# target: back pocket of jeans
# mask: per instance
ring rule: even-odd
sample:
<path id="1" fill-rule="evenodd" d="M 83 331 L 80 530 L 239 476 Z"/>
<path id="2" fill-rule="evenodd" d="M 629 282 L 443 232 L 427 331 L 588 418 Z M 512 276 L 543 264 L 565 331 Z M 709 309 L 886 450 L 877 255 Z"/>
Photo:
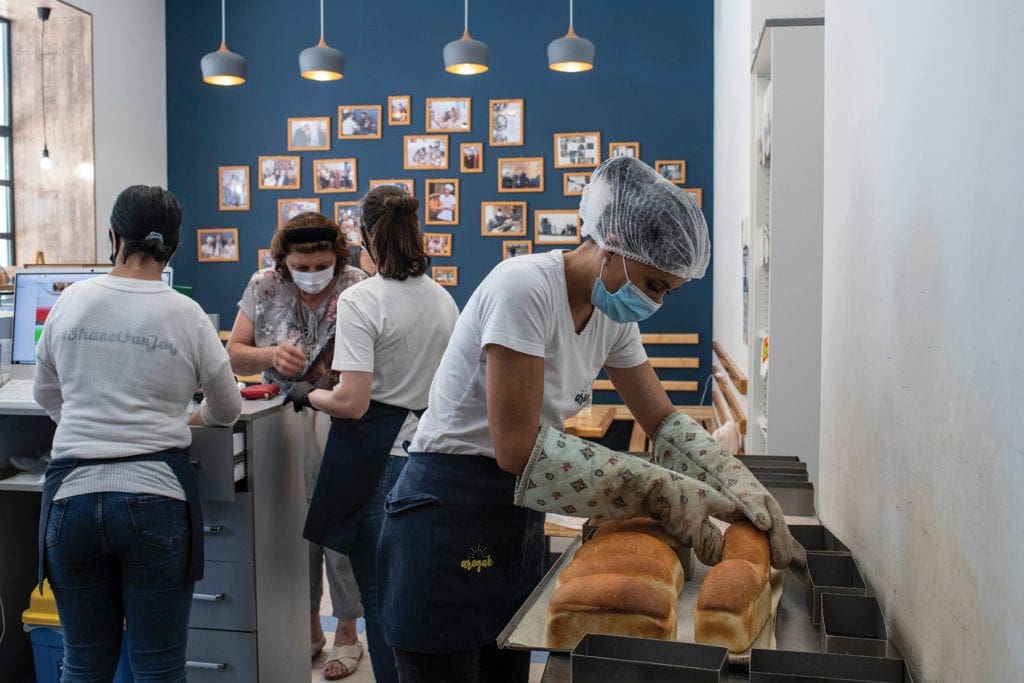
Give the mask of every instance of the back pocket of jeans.
<path id="1" fill-rule="evenodd" d="M 61 529 L 67 505 L 70 499 L 69 498 L 52 501 L 49 512 L 46 529 L 45 538 L 46 547 L 53 547 L 59 542 Z"/>
<path id="2" fill-rule="evenodd" d="M 189 524 L 187 502 L 156 495 L 141 495 L 128 498 L 126 502 L 136 535 L 140 542 L 161 549 L 170 549 L 183 541 L 187 536 Z"/>

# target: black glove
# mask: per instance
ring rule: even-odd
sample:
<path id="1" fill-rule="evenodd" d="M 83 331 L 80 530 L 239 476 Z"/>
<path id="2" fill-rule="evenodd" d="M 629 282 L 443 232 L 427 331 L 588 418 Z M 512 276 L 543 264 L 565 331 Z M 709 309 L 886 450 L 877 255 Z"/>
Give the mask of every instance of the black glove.
<path id="1" fill-rule="evenodd" d="M 284 404 L 292 403 L 295 412 L 300 412 L 303 408 L 308 407 L 314 410 L 317 410 L 309 401 L 308 396 L 311 391 L 316 388 L 308 382 L 298 382 L 293 384 L 286 394 L 283 403 Z"/>

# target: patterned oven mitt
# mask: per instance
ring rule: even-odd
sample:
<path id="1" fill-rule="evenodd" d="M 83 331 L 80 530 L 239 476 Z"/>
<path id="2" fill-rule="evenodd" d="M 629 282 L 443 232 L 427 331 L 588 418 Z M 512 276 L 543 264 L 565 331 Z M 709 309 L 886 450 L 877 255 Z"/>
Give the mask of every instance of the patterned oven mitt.
<path id="1" fill-rule="evenodd" d="M 690 416 L 677 412 L 665 419 L 659 427 L 654 440 L 652 462 L 668 469 L 697 479 L 708 484 L 731 499 L 738 511 L 759 529 L 768 532 L 771 545 L 771 560 L 774 567 L 780 569 L 788 567 L 795 559 L 798 565 L 803 563 L 802 549 L 791 536 L 781 506 L 738 459 L 730 455 Z"/>
<path id="2" fill-rule="evenodd" d="M 620 453 L 545 426 L 540 431 L 529 461 L 517 481 L 514 504 L 540 511 L 587 517 L 599 516 L 616 519 L 645 515 L 658 520 L 667 531 L 694 548 L 698 558 L 709 566 L 720 561 L 723 542 L 721 532 L 707 517 L 732 513 L 735 507 L 732 501 L 706 484 L 635 457 Z"/>

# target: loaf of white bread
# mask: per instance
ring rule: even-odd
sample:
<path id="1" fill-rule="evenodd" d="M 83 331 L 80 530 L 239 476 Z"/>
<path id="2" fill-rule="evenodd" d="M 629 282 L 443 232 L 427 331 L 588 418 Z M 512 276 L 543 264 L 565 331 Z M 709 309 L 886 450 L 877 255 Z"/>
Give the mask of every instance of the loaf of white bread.
<path id="1" fill-rule="evenodd" d="M 724 534 L 723 560 L 710 570 L 701 587 L 694 616 L 694 635 L 697 643 L 727 647 L 731 653 L 745 652 L 761 632 L 771 615 L 770 562 L 770 548 L 767 535 L 748 522 L 738 522 L 731 525 Z"/>
<path id="2" fill-rule="evenodd" d="M 676 605 L 683 583 L 682 568 L 676 555 L 666 544 L 646 534 L 632 532 L 604 533 L 583 544 L 558 577 L 559 584 L 550 601 L 548 609 L 547 634 L 548 646 L 554 649 L 571 649 L 586 633 L 595 633 L 670 640 L 676 637 Z"/>
<path id="3" fill-rule="evenodd" d="M 657 521 L 648 517 L 636 517 L 622 520 L 594 520 L 590 521 L 598 527 L 593 534 L 595 538 L 609 533 L 628 532 L 643 533 L 663 542 L 682 560 L 689 551 L 688 547 L 684 546 L 680 540 L 670 533 Z"/>

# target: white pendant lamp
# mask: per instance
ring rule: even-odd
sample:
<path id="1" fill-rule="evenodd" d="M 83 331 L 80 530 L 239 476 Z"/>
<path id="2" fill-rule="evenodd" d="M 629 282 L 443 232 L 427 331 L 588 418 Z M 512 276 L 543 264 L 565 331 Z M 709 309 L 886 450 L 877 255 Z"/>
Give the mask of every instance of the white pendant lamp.
<path id="1" fill-rule="evenodd" d="M 486 44 L 471 37 L 468 30 L 468 0 L 464 1 L 464 33 L 460 39 L 450 42 L 443 48 L 443 55 L 446 71 L 458 75 L 474 75 L 486 72 L 488 68 L 489 49 Z"/>
<path id="2" fill-rule="evenodd" d="M 566 35 L 551 42 L 547 49 L 548 61 L 550 70 L 564 72 L 581 72 L 593 69 L 595 47 L 592 42 L 576 34 L 573 27 L 573 0 L 570 0 L 570 15 L 569 28 Z"/>
<path id="3" fill-rule="evenodd" d="M 50 16 L 51 8 L 41 6 L 37 8 L 37 15 L 41 21 L 40 58 L 40 68 L 41 76 L 40 80 L 41 98 L 41 112 L 43 132 L 43 143 L 44 143 L 39 165 L 41 170 L 50 170 L 53 165 L 49 152 L 46 140 L 46 128 L 45 73 L 45 54 L 44 50 L 45 40 L 45 25 Z"/>
<path id="4" fill-rule="evenodd" d="M 201 61 L 201 69 L 204 82 L 212 85 L 223 86 L 231 86 L 243 84 L 246 79 L 247 71 L 245 59 L 240 55 L 227 49 L 225 37 L 225 0 L 221 0 L 222 30 L 222 41 L 220 47 L 217 51 L 206 54 Z"/>
<path id="5" fill-rule="evenodd" d="M 324 23 L 323 0 L 320 0 L 320 39 L 317 45 L 306 49 L 301 52 L 299 57 L 300 73 L 303 78 L 319 81 L 330 81 L 342 79 L 346 60 L 342 52 L 327 45 L 324 38 Z"/>

